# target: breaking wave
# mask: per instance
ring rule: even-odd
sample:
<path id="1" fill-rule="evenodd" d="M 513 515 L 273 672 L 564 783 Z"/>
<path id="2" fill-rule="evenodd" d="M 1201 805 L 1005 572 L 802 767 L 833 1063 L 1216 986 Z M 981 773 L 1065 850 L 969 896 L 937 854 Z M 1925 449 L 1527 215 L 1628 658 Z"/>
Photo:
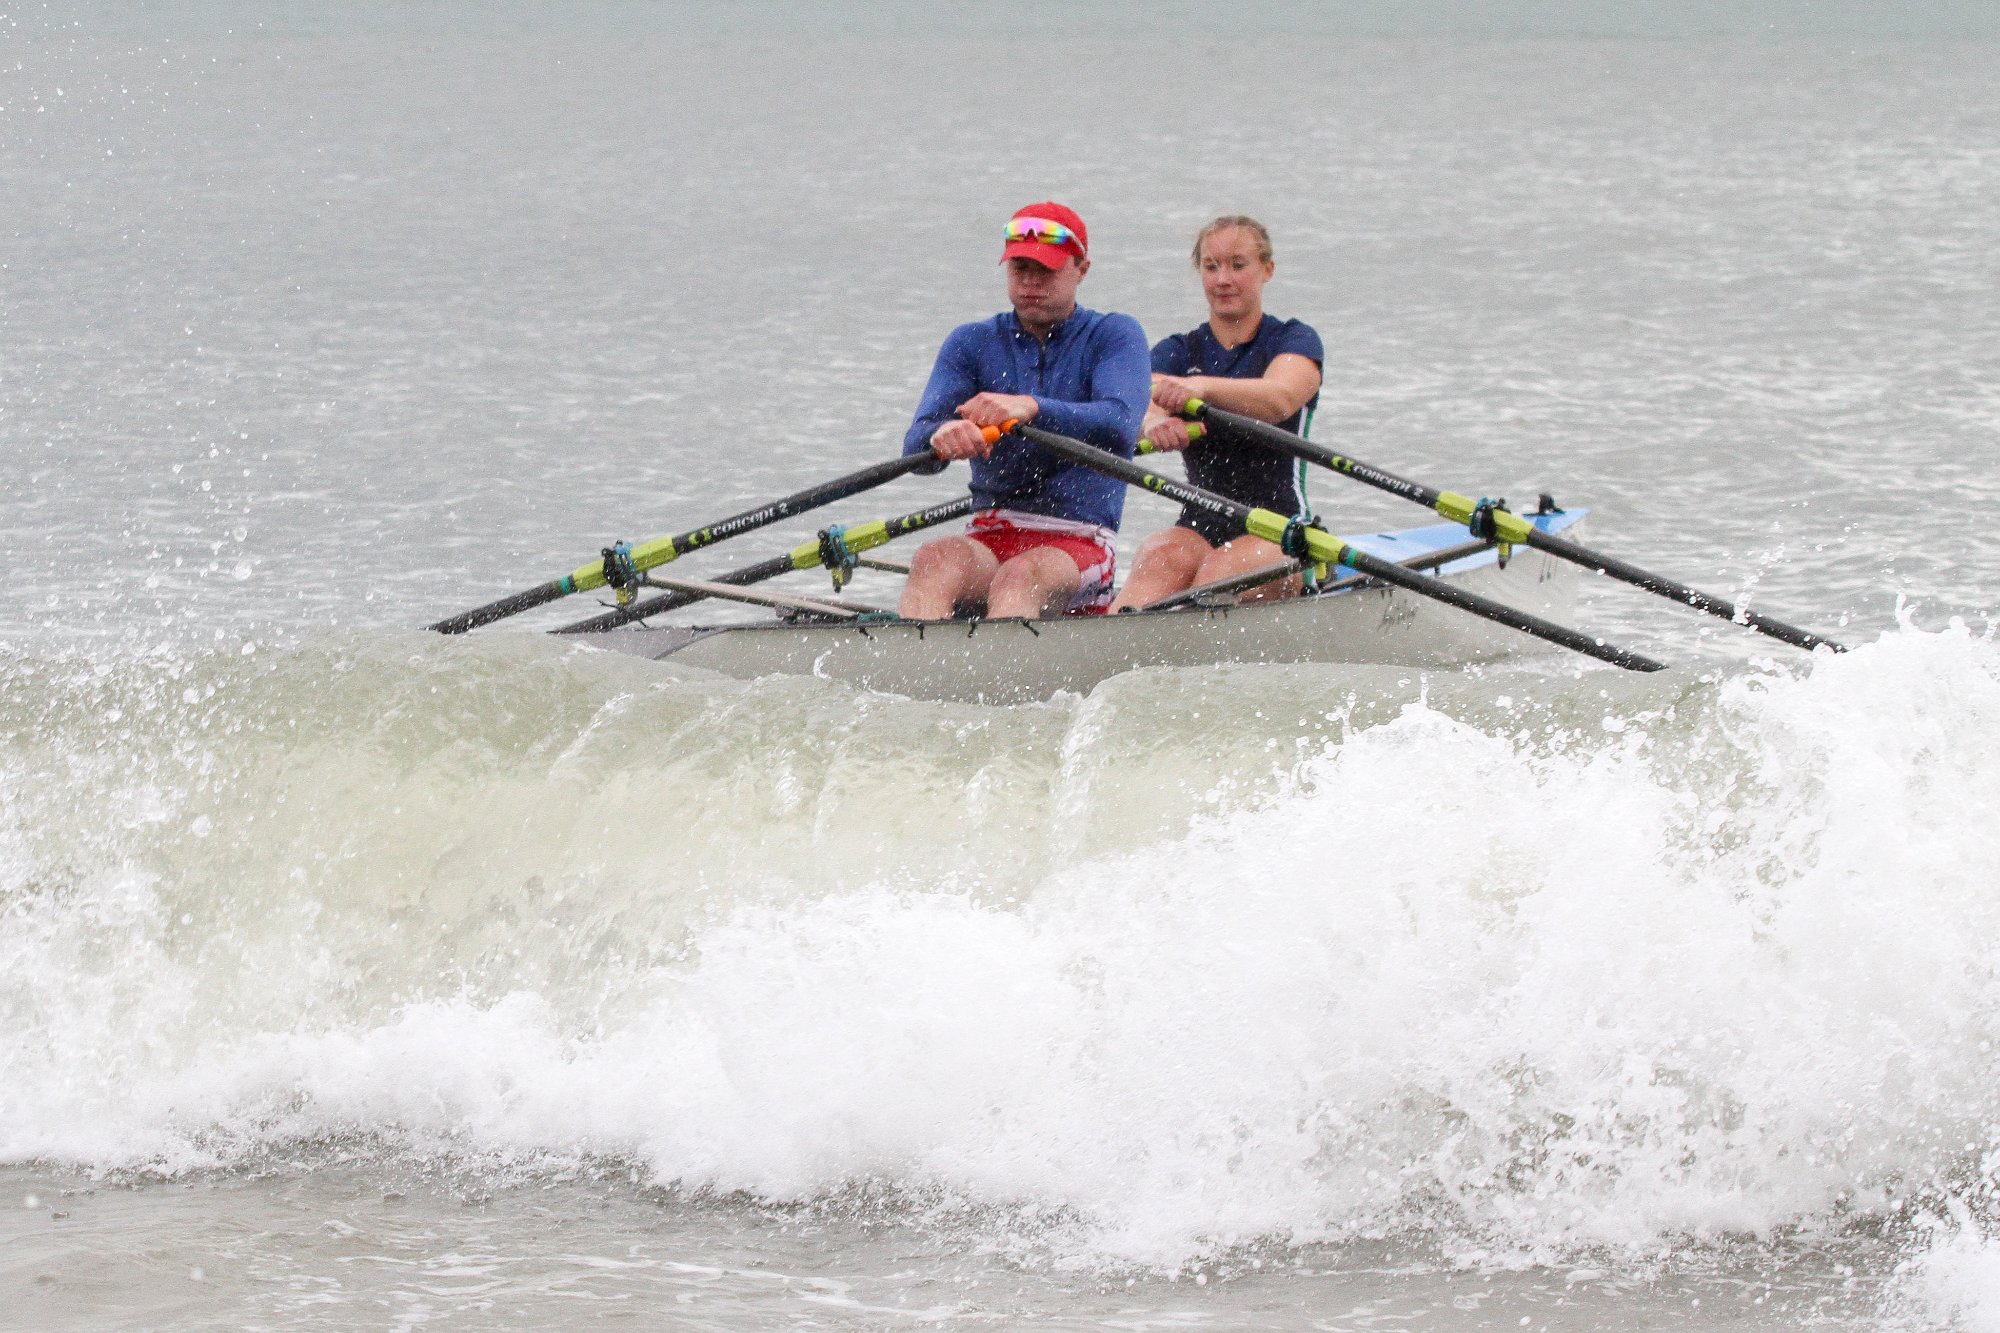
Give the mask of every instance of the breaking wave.
<path id="1" fill-rule="evenodd" d="M 1416 1235 L 1465 1263 L 1512 1263 L 1865 1226 L 1900 1237 L 1912 1300 L 1992 1321 L 2000 1162 L 2000 838 L 2000 654 L 1988 637 L 1905 626 L 1854 652 L 1696 676 L 1511 669 L 1425 679 L 1397 670 L 1313 667 L 1134 673 L 1080 698 L 1005 710 L 921 703 L 801 679 L 736 683 L 517 635 L 446 644 L 423 635 L 351 635 L 273 653 L 102 659 L 0 653 L 0 1160 L 172 1174 L 230 1168 L 285 1147 L 339 1140 L 529 1174 L 608 1160 L 646 1184 L 810 1202 L 855 1198 L 980 1229 L 1057 1261 L 1172 1266 L 1234 1247 Z"/>

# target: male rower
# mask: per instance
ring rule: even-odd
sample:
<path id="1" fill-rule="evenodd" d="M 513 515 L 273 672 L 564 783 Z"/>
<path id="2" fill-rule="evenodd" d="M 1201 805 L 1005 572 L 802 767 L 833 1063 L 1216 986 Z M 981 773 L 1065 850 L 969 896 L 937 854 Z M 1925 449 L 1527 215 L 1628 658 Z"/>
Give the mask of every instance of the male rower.
<path id="1" fill-rule="evenodd" d="M 1056 202 L 1040 202 L 1018 210 L 1006 225 L 1003 255 L 1011 311 L 955 328 L 942 345 L 905 441 L 905 454 L 930 446 L 945 460 L 970 459 L 974 516 L 965 534 L 932 540 L 916 550 L 898 610 L 905 618 L 944 619 L 961 610 L 982 610 L 990 617 L 1042 617 L 1103 610 L 1110 604 L 1115 563 L 1113 540 L 1122 515 L 1125 483 L 1047 453 L 1014 433 L 989 442 L 981 429 L 1019 422 L 1084 441 L 1120 457 L 1131 458 L 1150 396 L 1150 353 L 1140 325 L 1128 315 L 1096 312 L 1078 306 L 1075 293 L 1090 267 L 1086 226 L 1075 212 Z"/>

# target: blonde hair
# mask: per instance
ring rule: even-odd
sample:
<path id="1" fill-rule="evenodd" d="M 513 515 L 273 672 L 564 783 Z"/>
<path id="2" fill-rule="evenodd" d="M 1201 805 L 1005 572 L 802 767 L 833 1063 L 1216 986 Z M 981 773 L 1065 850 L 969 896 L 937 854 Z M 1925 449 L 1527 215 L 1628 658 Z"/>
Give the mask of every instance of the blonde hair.
<path id="1" fill-rule="evenodd" d="M 1193 264 L 1199 268 L 1202 257 L 1202 247 L 1205 241 L 1219 232 L 1234 228 L 1241 228 L 1251 233 L 1256 240 L 1260 262 L 1269 263 L 1274 262 L 1274 250 L 1268 230 L 1259 222 L 1253 218 L 1241 215 L 1218 216 L 1202 227 L 1196 236 L 1191 254 Z"/>

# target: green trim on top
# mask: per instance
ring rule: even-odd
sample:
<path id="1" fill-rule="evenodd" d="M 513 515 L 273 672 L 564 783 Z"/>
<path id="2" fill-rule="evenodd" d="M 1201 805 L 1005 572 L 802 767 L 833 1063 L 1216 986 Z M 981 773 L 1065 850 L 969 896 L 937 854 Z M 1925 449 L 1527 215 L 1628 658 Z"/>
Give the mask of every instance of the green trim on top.
<path id="1" fill-rule="evenodd" d="M 1299 457 L 1296 461 L 1297 477 L 1297 488 L 1302 507 L 1301 517 L 1310 522 L 1315 518 L 1308 488 L 1309 464 L 1306 459 Z M 1317 591 L 1328 573 L 1327 566 L 1322 563 L 1316 563 L 1303 570 L 1302 590 L 1308 592 Z M 1308 438 L 1314 411 L 1312 405 L 1307 405 L 1302 411 L 1299 434 L 1300 439 Z"/>
<path id="2" fill-rule="evenodd" d="M 1303 505 L 1303 515 L 1309 517 L 1313 514 L 1307 484 L 1307 478 L 1309 474 L 1309 465 L 1306 459 L 1301 458 L 1296 461 L 1299 494 Z M 1313 406 L 1309 405 L 1302 409 L 1303 415 L 1300 423 L 1299 438 L 1303 440 L 1308 438 L 1314 412 Z"/>

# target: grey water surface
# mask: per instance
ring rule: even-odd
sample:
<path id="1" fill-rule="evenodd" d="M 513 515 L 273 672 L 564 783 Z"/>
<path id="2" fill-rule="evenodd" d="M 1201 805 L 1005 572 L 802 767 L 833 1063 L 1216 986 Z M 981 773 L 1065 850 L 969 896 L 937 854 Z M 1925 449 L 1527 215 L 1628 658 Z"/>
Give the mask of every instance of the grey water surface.
<path id="1" fill-rule="evenodd" d="M 1728 1329 L 2000 1327 L 1995 839 L 2000 664 L 1986 631 L 2000 583 L 2000 31 L 1974 6 L 1428 9 L 1088 5 L 1031 15 L 749 5 L 21 5 L 0 15 L 0 1325 L 43 1328 L 525 1328 L 605 1320 L 688 1328 Z M 893 454 L 942 335 L 1001 306 L 997 228 L 1021 202 L 1069 201 L 1092 228 L 1086 304 L 1133 313 L 1156 338 L 1202 318 L 1186 248 L 1215 213 L 1258 215 L 1278 244 L 1268 308 L 1316 325 L 1329 354 L 1315 438 L 1396 473 L 1475 494 L 1589 506 L 1600 546 L 1863 647 L 1817 661 L 1618 588 L 1586 586 L 1578 621 L 1682 668 L 1645 683 L 1556 660 L 1461 676 L 1308 667 L 1147 673 L 1018 710 L 922 704 L 799 679 L 718 683 L 528 635 L 592 608 L 567 603 L 451 646 L 421 625 L 576 568 L 607 542 L 676 533 Z M 1337 532 L 1420 522 L 1404 502 L 1327 477 L 1312 492 Z M 689 560 L 705 576 L 803 541 L 817 514 Z M 903 512 L 955 493 L 952 473 L 847 502 L 843 520 Z M 1173 510 L 1134 496 L 1122 556 Z"/>

